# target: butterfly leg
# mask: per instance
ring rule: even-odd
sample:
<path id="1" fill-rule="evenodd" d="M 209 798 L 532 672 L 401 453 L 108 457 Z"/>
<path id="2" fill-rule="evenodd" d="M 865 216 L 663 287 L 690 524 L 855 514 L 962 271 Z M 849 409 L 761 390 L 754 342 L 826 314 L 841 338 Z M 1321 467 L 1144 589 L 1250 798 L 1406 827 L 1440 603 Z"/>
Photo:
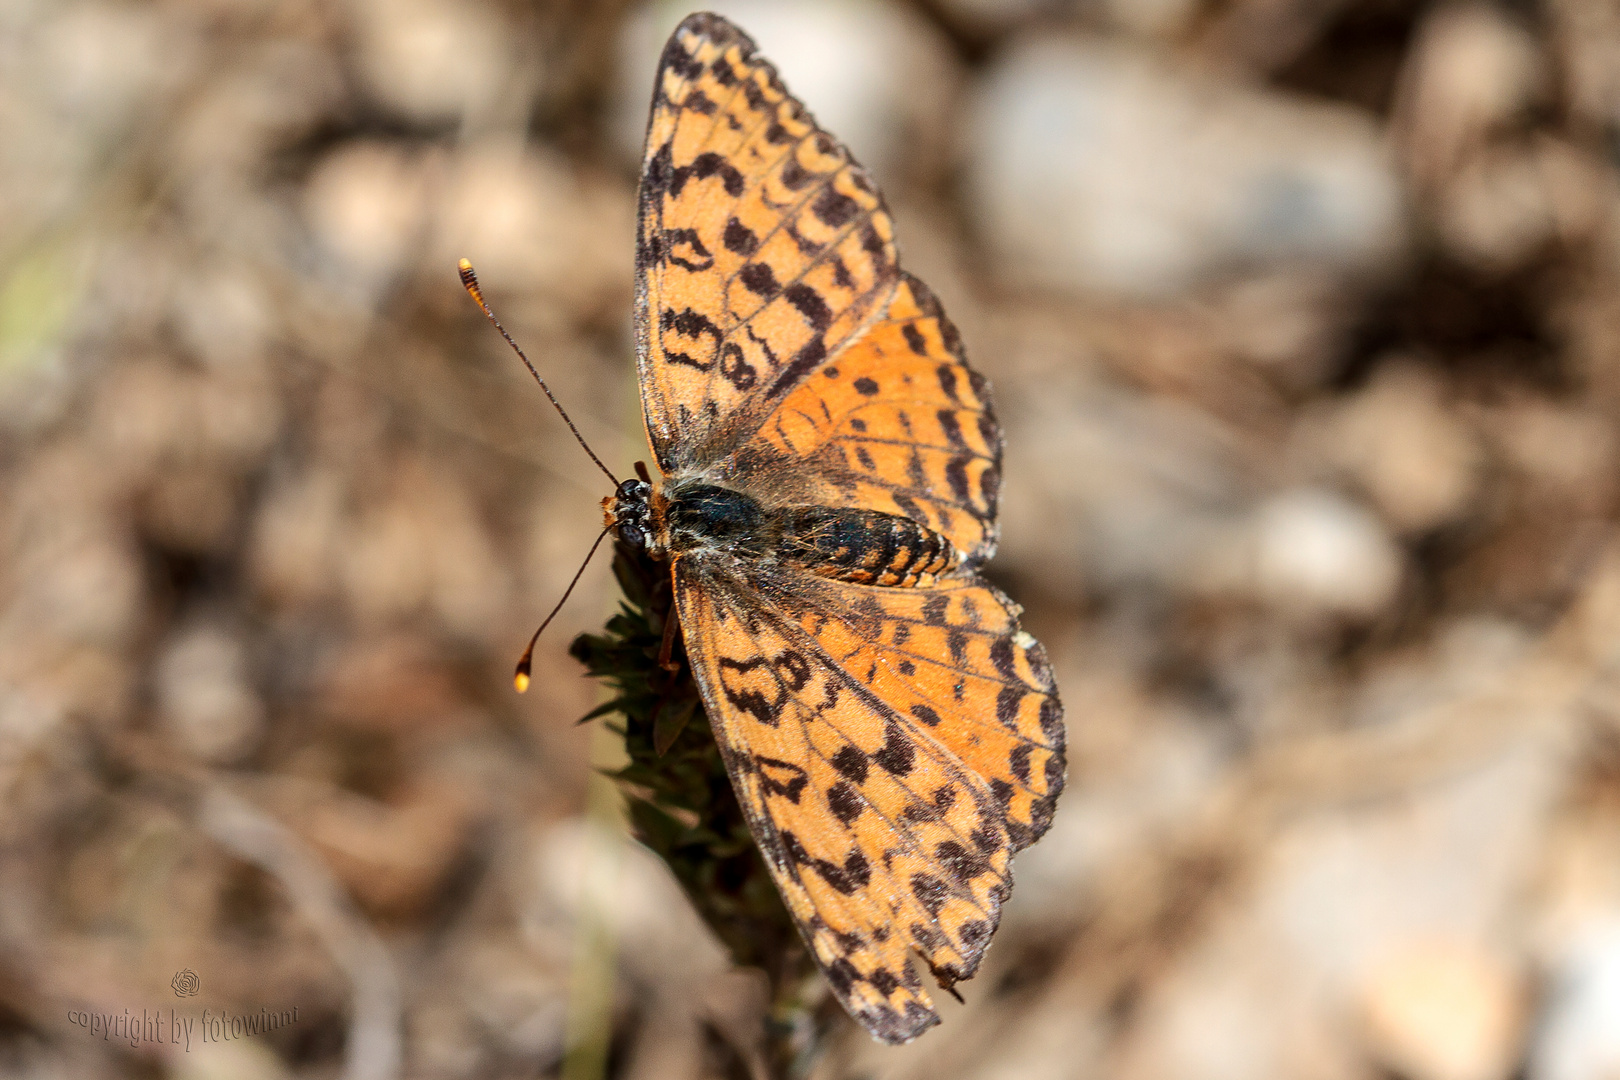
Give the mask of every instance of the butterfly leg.
<path id="1" fill-rule="evenodd" d="M 658 666 L 667 671 L 673 673 L 680 669 L 680 662 L 672 659 L 673 646 L 676 634 L 679 627 L 679 620 L 677 611 L 672 604 L 665 619 L 662 639 L 658 657 Z"/>

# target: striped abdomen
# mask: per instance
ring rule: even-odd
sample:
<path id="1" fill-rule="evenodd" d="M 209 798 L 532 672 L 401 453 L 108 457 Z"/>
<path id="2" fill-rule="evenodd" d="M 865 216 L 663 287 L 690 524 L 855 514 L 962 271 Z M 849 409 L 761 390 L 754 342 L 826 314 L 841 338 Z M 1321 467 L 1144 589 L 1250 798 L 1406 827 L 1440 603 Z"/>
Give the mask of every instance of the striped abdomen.
<path id="1" fill-rule="evenodd" d="M 782 531 L 777 553 L 782 562 L 833 579 L 883 586 L 913 586 L 955 566 L 958 556 L 949 539 L 906 517 L 865 509 L 794 506 L 776 511 Z"/>

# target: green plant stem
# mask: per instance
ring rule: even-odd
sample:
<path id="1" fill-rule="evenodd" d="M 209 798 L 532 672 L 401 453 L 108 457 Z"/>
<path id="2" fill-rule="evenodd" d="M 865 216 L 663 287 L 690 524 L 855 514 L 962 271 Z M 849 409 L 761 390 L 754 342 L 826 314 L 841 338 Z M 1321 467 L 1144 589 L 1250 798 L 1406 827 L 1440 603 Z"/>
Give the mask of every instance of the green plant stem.
<path id="1" fill-rule="evenodd" d="M 681 663 L 674 673 L 659 666 L 658 657 L 672 603 L 669 570 L 640 552 L 616 544 L 613 568 L 625 601 L 600 634 L 580 634 L 569 649 L 591 675 L 608 683 L 614 697 L 585 717 L 613 716 L 605 727 L 623 739 L 627 764 L 611 773 L 625 793 L 627 813 L 634 836 L 664 861 L 697 911 L 739 965 L 762 968 L 770 980 L 772 1008 L 767 1023 L 767 1057 L 776 1076 L 801 1075 L 820 1047 L 827 1015 L 812 1004 L 804 989 L 815 969 L 757 849 L 734 794 L 699 695 L 679 646 L 672 656 Z"/>

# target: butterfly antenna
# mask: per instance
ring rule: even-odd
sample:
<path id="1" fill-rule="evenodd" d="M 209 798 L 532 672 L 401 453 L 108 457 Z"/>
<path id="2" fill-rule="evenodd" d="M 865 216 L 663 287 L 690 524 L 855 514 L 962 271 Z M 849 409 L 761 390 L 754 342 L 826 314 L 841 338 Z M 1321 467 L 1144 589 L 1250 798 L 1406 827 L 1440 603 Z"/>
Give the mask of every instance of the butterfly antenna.
<path id="1" fill-rule="evenodd" d="M 459 274 L 463 286 L 484 314 L 516 353 L 569 428 L 576 439 L 591 459 L 617 487 L 619 482 L 591 448 L 565 410 L 524 352 L 496 317 L 484 299 L 473 266 L 467 258 L 459 260 Z"/>
<path id="2" fill-rule="evenodd" d="M 599 535 L 559 601 L 535 632 L 516 667 L 514 678 L 514 685 L 518 693 L 525 693 L 531 683 L 532 658 L 534 649 L 539 637 L 560 611 L 580 579 L 600 545 L 613 527 L 610 523 Z"/>

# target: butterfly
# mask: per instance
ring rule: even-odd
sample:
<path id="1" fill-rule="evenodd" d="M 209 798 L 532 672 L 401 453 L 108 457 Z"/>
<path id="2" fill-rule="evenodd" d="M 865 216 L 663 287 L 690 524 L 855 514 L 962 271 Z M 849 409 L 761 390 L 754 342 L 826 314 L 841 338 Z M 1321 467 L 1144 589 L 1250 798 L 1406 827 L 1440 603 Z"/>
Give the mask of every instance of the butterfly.
<path id="1" fill-rule="evenodd" d="M 1046 832 L 1065 777 L 1063 712 L 1043 648 L 1017 624 L 1020 608 L 976 573 L 994 551 L 1002 440 L 985 380 L 968 365 L 959 336 L 928 287 L 900 268 L 891 217 L 867 171 L 793 98 L 747 36 L 720 15 L 692 14 L 672 34 L 657 71 L 639 189 L 635 303 L 637 366 L 645 429 L 661 476 L 625 480 L 605 503 L 607 531 L 668 565 L 684 649 L 737 797 L 777 888 L 834 995 L 873 1036 L 889 1044 L 906 1043 L 940 1020 L 909 959 L 916 952 L 944 989 L 975 974 L 1012 887 L 1010 857 Z"/>

